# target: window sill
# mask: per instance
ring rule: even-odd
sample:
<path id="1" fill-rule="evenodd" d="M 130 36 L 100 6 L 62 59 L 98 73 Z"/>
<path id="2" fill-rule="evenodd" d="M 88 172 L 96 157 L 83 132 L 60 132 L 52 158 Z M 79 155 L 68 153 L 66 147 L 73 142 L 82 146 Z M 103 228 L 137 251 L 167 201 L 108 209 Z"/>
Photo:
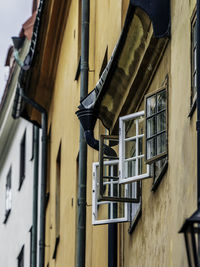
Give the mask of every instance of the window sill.
<path id="1" fill-rule="evenodd" d="M 11 209 L 7 211 L 5 215 L 5 220 L 4 218 L 3 224 L 6 224 L 7 221 L 11 212 Z"/>
<path id="2" fill-rule="evenodd" d="M 163 166 L 159 174 L 156 178 L 154 182 L 151 190 L 154 192 L 156 191 L 164 176 L 167 170 L 168 166 L 168 162 L 167 159 Z"/>
<path id="3" fill-rule="evenodd" d="M 188 117 L 191 118 L 192 118 L 194 112 L 196 108 L 196 100 L 192 103 L 191 107 Z"/>
<path id="4" fill-rule="evenodd" d="M 54 250 L 53 254 L 52 259 L 56 259 L 57 251 L 60 239 L 60 236 L 59 236 L 57 237 L 56 237 Z"/>

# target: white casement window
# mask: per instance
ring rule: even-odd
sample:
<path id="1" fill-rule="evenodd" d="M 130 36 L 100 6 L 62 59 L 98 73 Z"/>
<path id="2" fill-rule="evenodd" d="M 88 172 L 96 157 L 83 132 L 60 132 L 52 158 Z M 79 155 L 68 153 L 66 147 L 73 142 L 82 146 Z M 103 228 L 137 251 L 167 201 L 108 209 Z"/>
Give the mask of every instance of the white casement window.
<path id="1" fill-rule="evenodd" d="M 131 194 L 132 199 L 134 199 L 136 203 L 125 202 L 117 201 L 116 195 L 117 196 L 121 190 L 121 186 L 116 179 L 111 179 L 107 178 L 103 180 L 104 193 L 107 197 L 104 201 L 99 193 L 100 189 L 100 177 L 99 162 L 95 162 L 93 165 L 93 180 L 92 203 L 92 224 L 95 225 L 113 223 L 126 222 L 134 219 L 138 215 L 138 211 L 141 207 L 141 197 L 138 197 L 138 192 L 139 194 L 140 189 L 137 182 L 129 184 L 124 185 L 124 190 L 123 194 L 125 199 L 129 199 Z M 110 177 L 114 175 L 115 170 L 118 165 L 118 160 L 114 160 L 112 161 L 108 161 L 104 162 L 104 166 L 108 168 L 110 173 Z"/>
<path id="2" fill-rule="evenodd" d="M 11 167 L 7 175 L 6 180 L 6 185 L 5 200 L 5 216 L 7 217 L 9 214 L 11 210 L 12 200 L 11 184 L 12 171 Z"/>
<path id="3" fill-rule="evenodd" d="M 139 112 L 135 113 L 125 116 L 119 118 L 119 183 L 128 183 L 148 178 L 150 177 L 150 170 L 149 165 L 145 164 L 144 135 L 144 110 Z"/>
<path id="4" fill-rule="evenodd" d="M 119 183 L 119 151 L 118 153 L 119 147 L 119 137 L 117 136 L 113 136 L 101 135 L 100 140 L 99 163 L 99 185 L 99 200 L 122 202 L 138 203 L 138 199 L 139 192 L 136 198 L 132 196 L 131 192 L 125 183 Z M 110 196 L 110 190 L 105 188 L 108 182 L 110 183 L 110 182 L 114 183 L 114 187 L 113 194 L 114 195 Z M 108 149 L 104 146 L 109 146 L 112 151 L 110 151 L 110 156 L 104 154 L 105 150 Z M 111 167 L 112 164 L 112 169 Z"/>
<path id="5" fill-rule="evenodd" d="M 151 163 L 160 159 L 166 156 L 167 154 L 167 92 L 166 85 L 165 85 L 157 91 L 148 95 L 145 97 L 146 109 L 146 129 L 145 133 L 146 145 L 146 161 L 147 163 Z"/>

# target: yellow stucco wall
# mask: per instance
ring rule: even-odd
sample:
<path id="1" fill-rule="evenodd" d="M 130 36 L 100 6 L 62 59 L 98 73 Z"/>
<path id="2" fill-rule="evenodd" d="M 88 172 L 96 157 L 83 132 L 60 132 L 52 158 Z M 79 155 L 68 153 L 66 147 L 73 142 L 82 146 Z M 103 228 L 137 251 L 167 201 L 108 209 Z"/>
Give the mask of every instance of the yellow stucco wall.
<path id="1" fill-rule="evenodd" d="M 118 226 L 119 230 L 118 266 L 123 267 L 182 267 L 187 266 L 183 236 L 177 234 L 185 218 L 189 216 L 195 209 L 196 205 L 196 132 L 195 128 L 196 112 L 190 120 L 188 116 L 190 108 L 190 20 L 196 1 L 177 1 L 171 0 L 172 36 L 148 91 L 151 92 L 160 87 L 167 74 L 169 75 L 169 112 L 168 117 L 169 121 L 168 130 L 168 170 L 163 180 L 154 194 L 151 190 L 152 179 L 142 181 L 142 215 L 132 234 L 128 234 L 129 223 L 125 223 Z M 77 68 L 78 56 L 78 1 L 72 0 L 63 37 L 56 78 L 49 113 L 49 128 L 51 125 L 51 149 L 49 171 L 50 187 L 50 197 L 47 209 L 46 224 L 46 262 L 51 267 L 75 266 L 77 186 L 77 159 L 79 148 L 79 122 L 75 114 L 79 105 L 80 81 L 74 81 Z M 107 47 L 109 59 L 120 35 L 129 0 L 95 0 L 90 3 L 90 44 L 89 67 L 89 92 L 93 89 L 98 79 Z M 98 153 L 88 146 L 87 191 L 86 266 L 91 267 L 102 267 L 107 266 L 108 249 L 107 244 L 107 233 L 108 225 L 92 227 L 92 162 L 98 161 Z M 52 259 L 55 243 L 55 208 L 56 158 L 61 142 L 61 209 L 60 242 L 58 248 L 56 260 Z M 95 129 L 96 139 L 103 130 L 98 122 Z"/>
<path id="2" fill-rule="evenodd" d="M 53 93 L 49 111 L 49 120 L 48 124 L 51 129 L 49 175 L 50 184 L 49 188 L 50 192 L 50 199 L 47 207 L 46 222 L 46 265 L 48 262 L 50 267 L 55 266 L 59 267 L 64 266 L 75 266 L 76 217 L 77 193 L 77 159 L 79 148 L 79 122 L 75 114 L 79 105 L 80 91 L 80 80 L 74 81 L 77 68 L 78 56 L 78 1 L 72 1 L 69 11 L 61 48 Z M 89 66 L 89 91 L 93 89 L 99 78 L 99 74 L 107 46 L 108 48 L 108 58 L 109 58 L 121 32 L 122 22 L 122 1 L 109 0 L 102 0 L 100 1 L 91 1 L 90 10 L 90 51 Z M 88 146 L 87 190 L 87 210 L 86 251 L 86 266 L 96 267 L 107 266 L 107 239 L 108 241 L 107 233 L 108 225 L 103 226 L 93 227 L 92 222 L 92 162 L 98 161 L 98 153 Z M 60 235 L 60 241 L 58 247 L 56 259 L 52 259 L 55 246 L 55 212 L 56 206 L 55 202 L 56 186 L 56 159 L 60 144 L 61 142 L 61 212 Z M 98 137 L 99 127 L 98 122 L 95 129 L 95 136 Z M 125 14 L 125 6 L 123 12 Z"/>
<path id="3" fill-rule="evenodd" d="M 121 255 L 123 264 L 120 266 L 127 267 L 134 266 L 141 267 L 146 266 L 151 267 L 179 267 L 188 266 L 183 235 L 178 233 L 185 219 L 191 215 L 196 209 L 197 196 L 196 181 L 196 130 L 195 126 L 196 118 L 196 112 L 191 119 L 188 117 L 190 109 L 190 94 L 191 90 L 190 65 L 190 24 L 191 18 L 194 8 L 194 2 L 182 1 L 181 3 L 176 1 L 171 1 L 172 31 L 171 38 L 148 92 L 152 92 L 161 87 L 166 75 L 169 74 L 168 107 L 168 169 L 161 183 L 158 187 L 156 192 L 151 191 L 153 179 L 144 180 L 142 183 L 142 215 L 137 225 L 132 234 L 128 234 L 128 230 L 129 224 L 120 225 L 120 230 L 123 237 L 123 247 Z M 143 104 L 139 109 L 144 109 Z"/>

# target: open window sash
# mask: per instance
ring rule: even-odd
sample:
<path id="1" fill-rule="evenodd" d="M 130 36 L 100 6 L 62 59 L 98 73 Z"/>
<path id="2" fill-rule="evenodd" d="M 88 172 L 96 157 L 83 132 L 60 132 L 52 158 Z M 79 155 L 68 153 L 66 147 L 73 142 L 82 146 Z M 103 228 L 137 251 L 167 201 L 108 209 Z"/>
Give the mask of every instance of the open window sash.
<path id="1" fill-rule="evenodd" d="M 119 140 L 117 136 L 113 136 L 101 135 L 100 139 L 99 162 L 99 187 L 97 188 L 98 192 L 97 191 L 99 201 L 106 201 L 125 202 L 138 203 L 139 201 L 140 192 L 139 187 L 137 191 L 137 195 L 133 197 L 131 191 L 131 187 L 124 184 L 119 184 L 119 174 L 118 176 L 119 163 L 118 154 Z M 113 151 L 112 156 L 108 156 L 104 154 L 105 145 L 106 146 L 112 147 Z"/>
<path id="2" fill-rule="evenodd" d="M 92 201 L 92 223 L 93 225 L 97 225 L 113 223 L 118 223 L 130 221 L 130 214 L 131 210 L 130 207 L 130 203 L 113 201 L 105 200 L 99 200 L 99 190 L 100 186 L 99 179 L 99 162 L 94 162 L 93 165 L 93 180 Z M 117 181 L 110 180 L 110 184 L 106 183 L 107 188 L 105 188 L 106 191 L 109 187 L 111 197 L 113 195 L 116 185 Z"/>
<path id="3" fill-rule="evenodd" d="M 150 178 L 150 166 L 145 163 L 145 159 L 144 130 L 144 110 L 139 112 L 135 113 L 125 116 L 119 118 L 119 183 L 122 184 L 130 183 L 141 180 L 145 179 Z"/>

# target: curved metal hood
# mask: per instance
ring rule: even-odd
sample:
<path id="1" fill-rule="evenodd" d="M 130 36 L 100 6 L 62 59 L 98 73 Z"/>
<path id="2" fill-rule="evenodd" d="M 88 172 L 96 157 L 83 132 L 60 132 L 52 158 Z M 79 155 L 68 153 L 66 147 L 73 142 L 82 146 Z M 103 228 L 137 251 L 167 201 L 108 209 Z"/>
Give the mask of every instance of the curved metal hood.
<path id="1" fill-rule="evenodd" d="M 138 87 L 138 82 L 144 88 L 153 75 L 157 66 L 158 61 L 169 39 L 170 29 L 170 21 L 169 0 L 162 1 L 162 8 L 160 5 L 159 0 L 138 1 L 130 1 L 126 18 L 122 33 L 109 61 L 103 73 L 92 92 L 85 98 L 81 102 L 79 109 L 89 109 L 93 107 L 106 128 L 111 129 L 113 128 L 115 121 L 116 115 L 119 114 L 126 101 L 128 96 L 136 94 Z"/>

